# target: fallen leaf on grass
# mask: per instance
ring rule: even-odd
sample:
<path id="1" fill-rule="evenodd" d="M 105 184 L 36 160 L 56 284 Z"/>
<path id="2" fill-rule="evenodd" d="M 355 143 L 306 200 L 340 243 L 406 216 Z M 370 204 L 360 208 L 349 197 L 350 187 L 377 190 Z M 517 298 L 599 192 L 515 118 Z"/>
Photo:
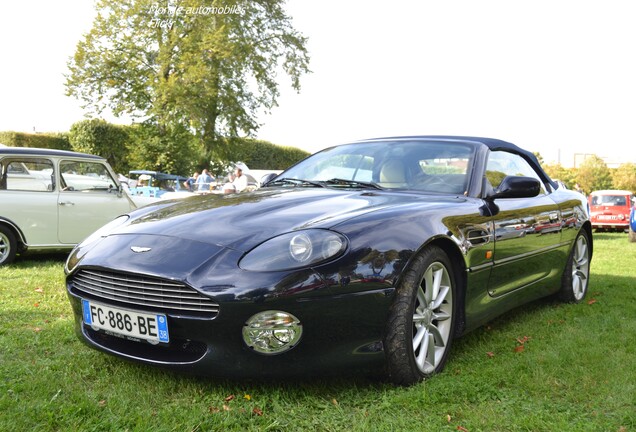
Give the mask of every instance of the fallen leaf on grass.
<path id="1" fill-rule="evenodd" d="M 228 405 L 224 404 L 223 406 L 223 410 L 226 411 L 230 411 L 231 409 Z"/>
<path id="2" fill-rule="evenodd" d="M 229 402 L 235 399 L 235 395 L 230 395 L 225 398 L 226 403 L 227 402 Z"/>
<path id="3" fill-rule="evenodd" d="M 251 400 L 251 396 L 249 394 L 245 394 L 244 396 L 244 400 L 245 398 L 248 402 L 249 401 Z"/>
<path id="4" fill-rule="evenodd" d="M 34 291 L 39 293 L 43 293 L 44 292 L 43 288 L 39 287 L 34 290 Z"/>
<path id="5" fill-rule="evenodd" d="M 98 403 L 99 406 L 102 407 L 106 406 L 106 402 L 107 404 L 106 400 L 100 400 Z"/>
<path id="6" fill-rule="evenodd" d="M 465 428 L 461 426 L 457 426 L 457 430 L 463 432 L 469 432 L 468 429 Z"/>
<path id="7" fill-rule="evenodd" d="M 333 405 L 338 406 L 339 404 L 338 402 L 334 397 L 331 401 Z"/>
<path id="8" fill-rule="evenodd" d="M 597 301 L 597 300 L 593 298 L 591 299 L 587 302 L 588 305 L 592 305 L 596 303 Z"/>
<path id="9" fill-rule="evenodd" d="M 35 327 L 33 330 L 36 332 L 40 332 L 42 329 L 39 327 Z"/>
<path id="10" fill-rule="evenodd" d="M 35 307 L 39 307 L 40 303 L 38 302 L 37 302 L 32 305 Z"/>
<path id="11" fill-rule="evenodd" d="M 495 356 L 494 352 L 487 352 L 486 354 L 489 358 L 493 358 Z"/>
<path id="12" fill-rule="evenodd" d="M 516 340 L 519 344 L 523 345 L 530 340 L 530 338 L 526 336 L 522 337 L 524 338 L 517 338 Z"/>
<path id="13" fill-rule="evenodd" d="M 209 407 L 209 412 L 212 413 L 219 413 L 220 411 L 220 409 L 216 407 L 212 406 Z"/>
<path id="14" fill-rule="evenodd" d="M 448 423 L 450 423 L 452 419 L 451 420 L 451 416 L 449 413 L 446 417 Z"/>
<path id="15" fill-rule="evenodd" d="M 256 415 L 258 416 L 262 416 L 263 415 L 263 411 L 260 408 L 256 407 L 251 411 Z"/>
<path id="16" fill-rule="evenodd" d="M 525 348 L 523 347 L 525 346 L 522 345 L 515 347 L 514 352 L 520 353 L 518 352 L 523 352 Z"/>

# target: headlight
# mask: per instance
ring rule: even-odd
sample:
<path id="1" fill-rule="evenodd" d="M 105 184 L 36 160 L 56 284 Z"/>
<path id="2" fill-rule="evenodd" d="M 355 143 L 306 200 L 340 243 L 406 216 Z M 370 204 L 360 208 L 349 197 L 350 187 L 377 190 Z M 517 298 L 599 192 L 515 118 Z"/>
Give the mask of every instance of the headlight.
<path id="1" fill-rule="evenodd" d="M 279 354 L 293 348 L 298 342 L 302 335 L 302 326 L 300 322 L 294 315 L 282 311 L 268 310 L 257 314 L 251 317 L 245 324 L 242 332 L 244 341 L 249 347 L 262 354 Z"/>
<path id="2" fill-rule="evenodd" d="M 311 229 L 285 234 L 268 240 L 247 253 L 238 265 L 243 269 L 253 271 L 275 271 L 286 270 L 314 265 L 333 258 L 339 255 L 346 249 L 347 241 L 343 235 L 331 231 L 319 229 Z"/>

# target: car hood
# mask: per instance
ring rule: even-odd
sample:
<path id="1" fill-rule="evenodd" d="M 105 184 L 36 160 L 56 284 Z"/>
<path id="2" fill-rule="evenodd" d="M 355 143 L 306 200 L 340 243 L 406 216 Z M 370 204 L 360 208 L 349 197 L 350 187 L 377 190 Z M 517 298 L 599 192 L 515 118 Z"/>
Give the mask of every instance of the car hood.
<path id="1" fill-rule="evenodd" d="M 133 213 L 130 223 L 111 234 L 132 234 L 145 235 L 152 234 L 207 243 L 241 251 L 247 251 L 266 240 L 281 234 L 301 229 L 314 228 L 329 228 L 357 216 L 392 206 L 409 205 L 418 200 L 420 209 L 425 203 L 434 205 L 450 201 L 453 197 L 440 197 L 402 192 L 304 188 L 282 189 L 265 189 L 246 194 L 212 195 L 200 196 L 174 201 L 165 201 L 155 206 L 150 206 Z"/>

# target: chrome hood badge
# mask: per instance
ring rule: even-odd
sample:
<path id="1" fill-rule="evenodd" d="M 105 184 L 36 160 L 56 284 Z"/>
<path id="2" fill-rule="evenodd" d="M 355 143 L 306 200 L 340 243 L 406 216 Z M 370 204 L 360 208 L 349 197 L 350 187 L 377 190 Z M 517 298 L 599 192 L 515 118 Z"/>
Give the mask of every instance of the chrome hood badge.
<path id="1" fill-rule="evenodd" d="M 144 253 L 149 251 L 152 249 L 149 247 L 143 247 L 135 246 L 131 246 L 130 248 L 133 252 L 138 253 Z"/>

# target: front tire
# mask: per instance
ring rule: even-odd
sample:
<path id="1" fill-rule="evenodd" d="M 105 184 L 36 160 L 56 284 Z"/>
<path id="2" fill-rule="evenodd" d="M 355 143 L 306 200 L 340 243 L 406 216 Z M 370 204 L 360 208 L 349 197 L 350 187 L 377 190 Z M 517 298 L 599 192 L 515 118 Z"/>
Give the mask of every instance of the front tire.
<path id="1" fill-rule="evenodd" d="M 0 265 L 8 264 L 14 261 L 16 255 L 17 249 L 17 244 L 15 236 L 11 230 L 4 225 L 0 225 Z"/>
<path id="2" fill-rule="evenodd" d="M 442 371 L 447 360 L 454 336 L 458 300 L 455 274 L 450 259 L 443 250 L 435 246 L 430 246 L 417 256 L 406 271 L 402 280 L 396 291 L 396 297 L 390 309 L 384 341 L 384 347 L 387 360 L 388 374 L 392 382 L 398 385 L 410 385 Z"/>
<path id="3" fill-rule="evenodd" d="M 581 230 L 576 238 L 562 277 L 562 287 L 559 296 L 562 301 L 570 303 L 578 303 L 583 300 L 587 292 L 590 273 L 591 251 L 591 247 L 588 234 L 585 230 Z"/>

